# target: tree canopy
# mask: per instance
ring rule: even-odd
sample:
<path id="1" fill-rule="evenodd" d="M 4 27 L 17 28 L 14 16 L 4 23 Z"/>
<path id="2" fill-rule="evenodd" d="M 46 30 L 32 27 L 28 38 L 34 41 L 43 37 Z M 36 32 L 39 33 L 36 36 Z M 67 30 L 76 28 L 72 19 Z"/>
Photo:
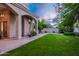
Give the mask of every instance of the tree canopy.
<path id="1" fill-rule="evenodd" d="M 79 19 L 78 15 L 79 17 L 79 4 L 75 3 L 67 3 L 63 4 L 63 7 L 61 11 L 59 17 L 60 15 L 61 23 L 59 23 L 59 29 L 63 29 L 63 32 L 65 30 L 70 31 L 72 30 L 74 24 L 77 19 L 78 17 Z M 67 30 L 67 29 L 68 29 L 69 30 Z"/>
<path id="2" fill-rule="evenodd" d="M 38 20 L 38 28 L 41 33 L 41 29 L 42 31 L 43 29 L 48 27 L 48 26 L 43 20 L 39 21 L 41 20 Z"/>

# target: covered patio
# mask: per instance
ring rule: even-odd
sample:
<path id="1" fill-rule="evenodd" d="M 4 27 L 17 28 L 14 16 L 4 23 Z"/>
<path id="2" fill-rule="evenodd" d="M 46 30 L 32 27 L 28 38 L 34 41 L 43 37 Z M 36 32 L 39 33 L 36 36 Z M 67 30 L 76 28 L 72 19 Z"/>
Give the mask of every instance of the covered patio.
<path id="1" fill-rule="evenodd" d="M 38 38 L 42 37 L 43 36 L 47 34 L 38 34 L 38 35 L 31 37 L 23 37 L 19 40 L 13 39 L 15 38 L 8 39 L 0 40 L 0 55 L 4 53 L 6 54 L 8 53 L 5 53 L 5 52 L 15 49 L 19 47 L 32 41 L 37 39 Z"/>
<path id="2" fill-rule="evenodd" d="M 3 39 L 9 38 L 7 39 L 12 38 L 21 39 L 22 37 L 28 35 L 34 28 L 35 30 L 38 34 L 38 27 L 36 18 L 34 17 L 30 14 L 23 10 L 18 8 L 15 6 L 17 4 L 0 4 L 0 38 Z M 35 25 L 35 29 L 34 27 Z"/>

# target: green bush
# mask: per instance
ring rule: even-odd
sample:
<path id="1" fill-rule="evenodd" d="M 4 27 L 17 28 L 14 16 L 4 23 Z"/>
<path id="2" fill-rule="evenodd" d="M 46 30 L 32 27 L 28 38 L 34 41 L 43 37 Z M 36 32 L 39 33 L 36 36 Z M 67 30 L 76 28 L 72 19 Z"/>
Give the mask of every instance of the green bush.
<path id="1" fill-rule="evenodd" d="M 32 31 L 31 34 L 31 36 L 35 36 L 37 33 L 34 31 Z"/>
<path id="2" fill-rule="evenodd" d="M 74 26 L 74 27 L 79 28 L 79 23 L 75 23 Z"/>
<path id="3" fill-rule="evenodd" d="M 76 36 L 79 36 L 79 33 L 75 32 L 64 32 L 64 35 Z"/>
<path id="4" fill-rule="evenodd" d="M 73 32 L 64 32 L 64 35 L 69 35 L 74 36 L 76 34 Z"/>
<path id="5" fill-rule="evenodd" d="M 79 33 L 75 32 L 75 36 L 79 36 Z"/>
<path id="6" fill-rule="evenodd" d="M 43 20 L 39 21 L 41 20 L 38 20 L 38 29 L 40 33 L 42 29 L 43 31 L 44 28 L 48 28 L 48 26 Z"/>
<path id="7" fill-rule="evenodd" d="M 74 21 L 72 20 L 74 20 L 72 16 L 73 15 L 68 14 L 70 15 L 65 15 L 67 16 L 63 17 L 61 21 L 58 25 L 59 30 L 61 30 L 63 32 L 73 32 L 74 26 L 73 28 Z"/>
<path id="8" fill-rule="evenodd" d="M 68 26 L 64 26 L 60 28 L 59 29 L 60 34 L 61 33 L 68 32 L 73 32 L 73 27 Z"/>

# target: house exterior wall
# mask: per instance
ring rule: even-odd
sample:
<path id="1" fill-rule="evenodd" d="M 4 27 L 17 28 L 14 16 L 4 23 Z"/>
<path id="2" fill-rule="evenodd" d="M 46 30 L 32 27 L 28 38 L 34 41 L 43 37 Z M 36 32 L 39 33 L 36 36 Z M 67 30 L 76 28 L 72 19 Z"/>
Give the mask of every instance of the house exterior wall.
<path id="1" fill-rule="evenodd" d="M 0 5 L 0 23 L 1 27 L 0 25 L 1 29 L 0 27 L 0 32 L 4 33 L 6 33 L 2 35 L 1 33 L 1 36 L 4 36 L 9 37 L 10 29 L 9 31 L 10 27 L 10 24 L 9 26 L 10 20 L 10 12 L 7 8 L 6 10 L 7 7 L 5 5 L 1 4 Z M 3 24 L 4 22 L 4 26 Z M 3 38 L 5 37 L 1 37 Z M 4 16 L 1 16 L 2 15 Z"/>
<path id="2" fill-rule="evenodd" d="M 33 19 L 30 24 L 30 32 L 34 29 L 35 21 Z"/>
<path id="3" fill-rule="evenodd" d="M 11 15 L 10 24 L 10 37 L 16 37 L 16 23 L 15 16 L 13 15 Z"/>
<path id="4" fill-rule="evenodd" d="M 30 30 L 30 25 L 27 18 L 24 18 L 24 35 L 25 35 L 29 34 Z"/>
<path id="5" fill-rule="evenodd" d="M 7 30 L 8 29 L 7 33 L 8 31 L 8 36 L 11 37 L 17 37 L 15 38 L 20 39 L 22 36 L 22 16 L 24 16 L 25 14 L 25 16 L 29 15 L 29 18 L 30 16 L 32 21 L 32 17 L 33 19 L 34 18 L 35 21 L 35 18 L 33 17 L 32 16 L 32 15 L 25 11 L 9 3 L 4 4 L 6 5 L 2 4 L 6 9 L 4 10 L 8 10 L 6 14 L 7 17 L 4 17 L 9 20 L 8 23 L 7 27 L 8 26 Z M 31 22 L 29 25 L 28 20 L 30 19 L 24 18 L 24 34 L 27 35 L 30 31 L 32 27 L 32 26 Z M 3 7 L 0 6 L 1 7 L 0 10 L 1 10 L 2 7 L 3 10 Z M 13 15 L 10 15 L 11 12 Z"/>
<path id="6" fill-rule="evenodd" d="M 22 24 L 22 16 L 24 15 L 28 16 L 26 15 L 30 15 L 30 17 L 34 18 L 31 16 L 31 15 L 25 11 L 24 11 L 21 9 L 13 5 L 8 3 L 7 5 L 11 8 L 13 9 L 11 10 L 13 10 L 17 13 L 16 20 L 16 35 L 19 40 L 22 36 L 22 26 L 21 28 Z M 26 29 L 24 31 L 25 33 L 24 34 L 28 33 L 29 31 L 29 29 Z M 31 27 L 28 25 L 27 24 L 27 28 Z M 28 23 L 26 22 L 25 20 L 26 24 Z M 30 26 L 32 27 L 32 25 Z M 27 18 L 27 20 L 28 20 L 28 19 Z M 25 26 L 26 28 L 26 25 Z"/>

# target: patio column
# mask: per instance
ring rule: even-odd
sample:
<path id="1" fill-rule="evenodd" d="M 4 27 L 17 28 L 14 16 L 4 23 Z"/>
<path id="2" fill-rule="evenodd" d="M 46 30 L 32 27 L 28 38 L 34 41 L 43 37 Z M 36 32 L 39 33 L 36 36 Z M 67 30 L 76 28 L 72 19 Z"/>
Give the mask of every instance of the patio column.
<path id="1" fill-rule="evenodd" d="M 17 39 L 21 39 L 22 35 L 21 30 L 21 24 L 22 26 L 21 19 L 21 15 L 17 15 L 16 18 L 16 37 Z"/>
<path id="2" fill-rule="evenodd" d="M 35 25 L 36 33 L 38 34 L 39 33 L 38 28 L 38 20 L 35 20 Z"/>
<path id="3" fill-rule="evenodd" d="M 35 21 L 32 19 L 31 22 L 31 31 L 34 30 Z"/>
<path id="4" fill-rule="evenodd" d="M 32 25 L 32 20 L 30 20 L 30 32 L 32 31 L 32 27 L 33 23 Z"/>

